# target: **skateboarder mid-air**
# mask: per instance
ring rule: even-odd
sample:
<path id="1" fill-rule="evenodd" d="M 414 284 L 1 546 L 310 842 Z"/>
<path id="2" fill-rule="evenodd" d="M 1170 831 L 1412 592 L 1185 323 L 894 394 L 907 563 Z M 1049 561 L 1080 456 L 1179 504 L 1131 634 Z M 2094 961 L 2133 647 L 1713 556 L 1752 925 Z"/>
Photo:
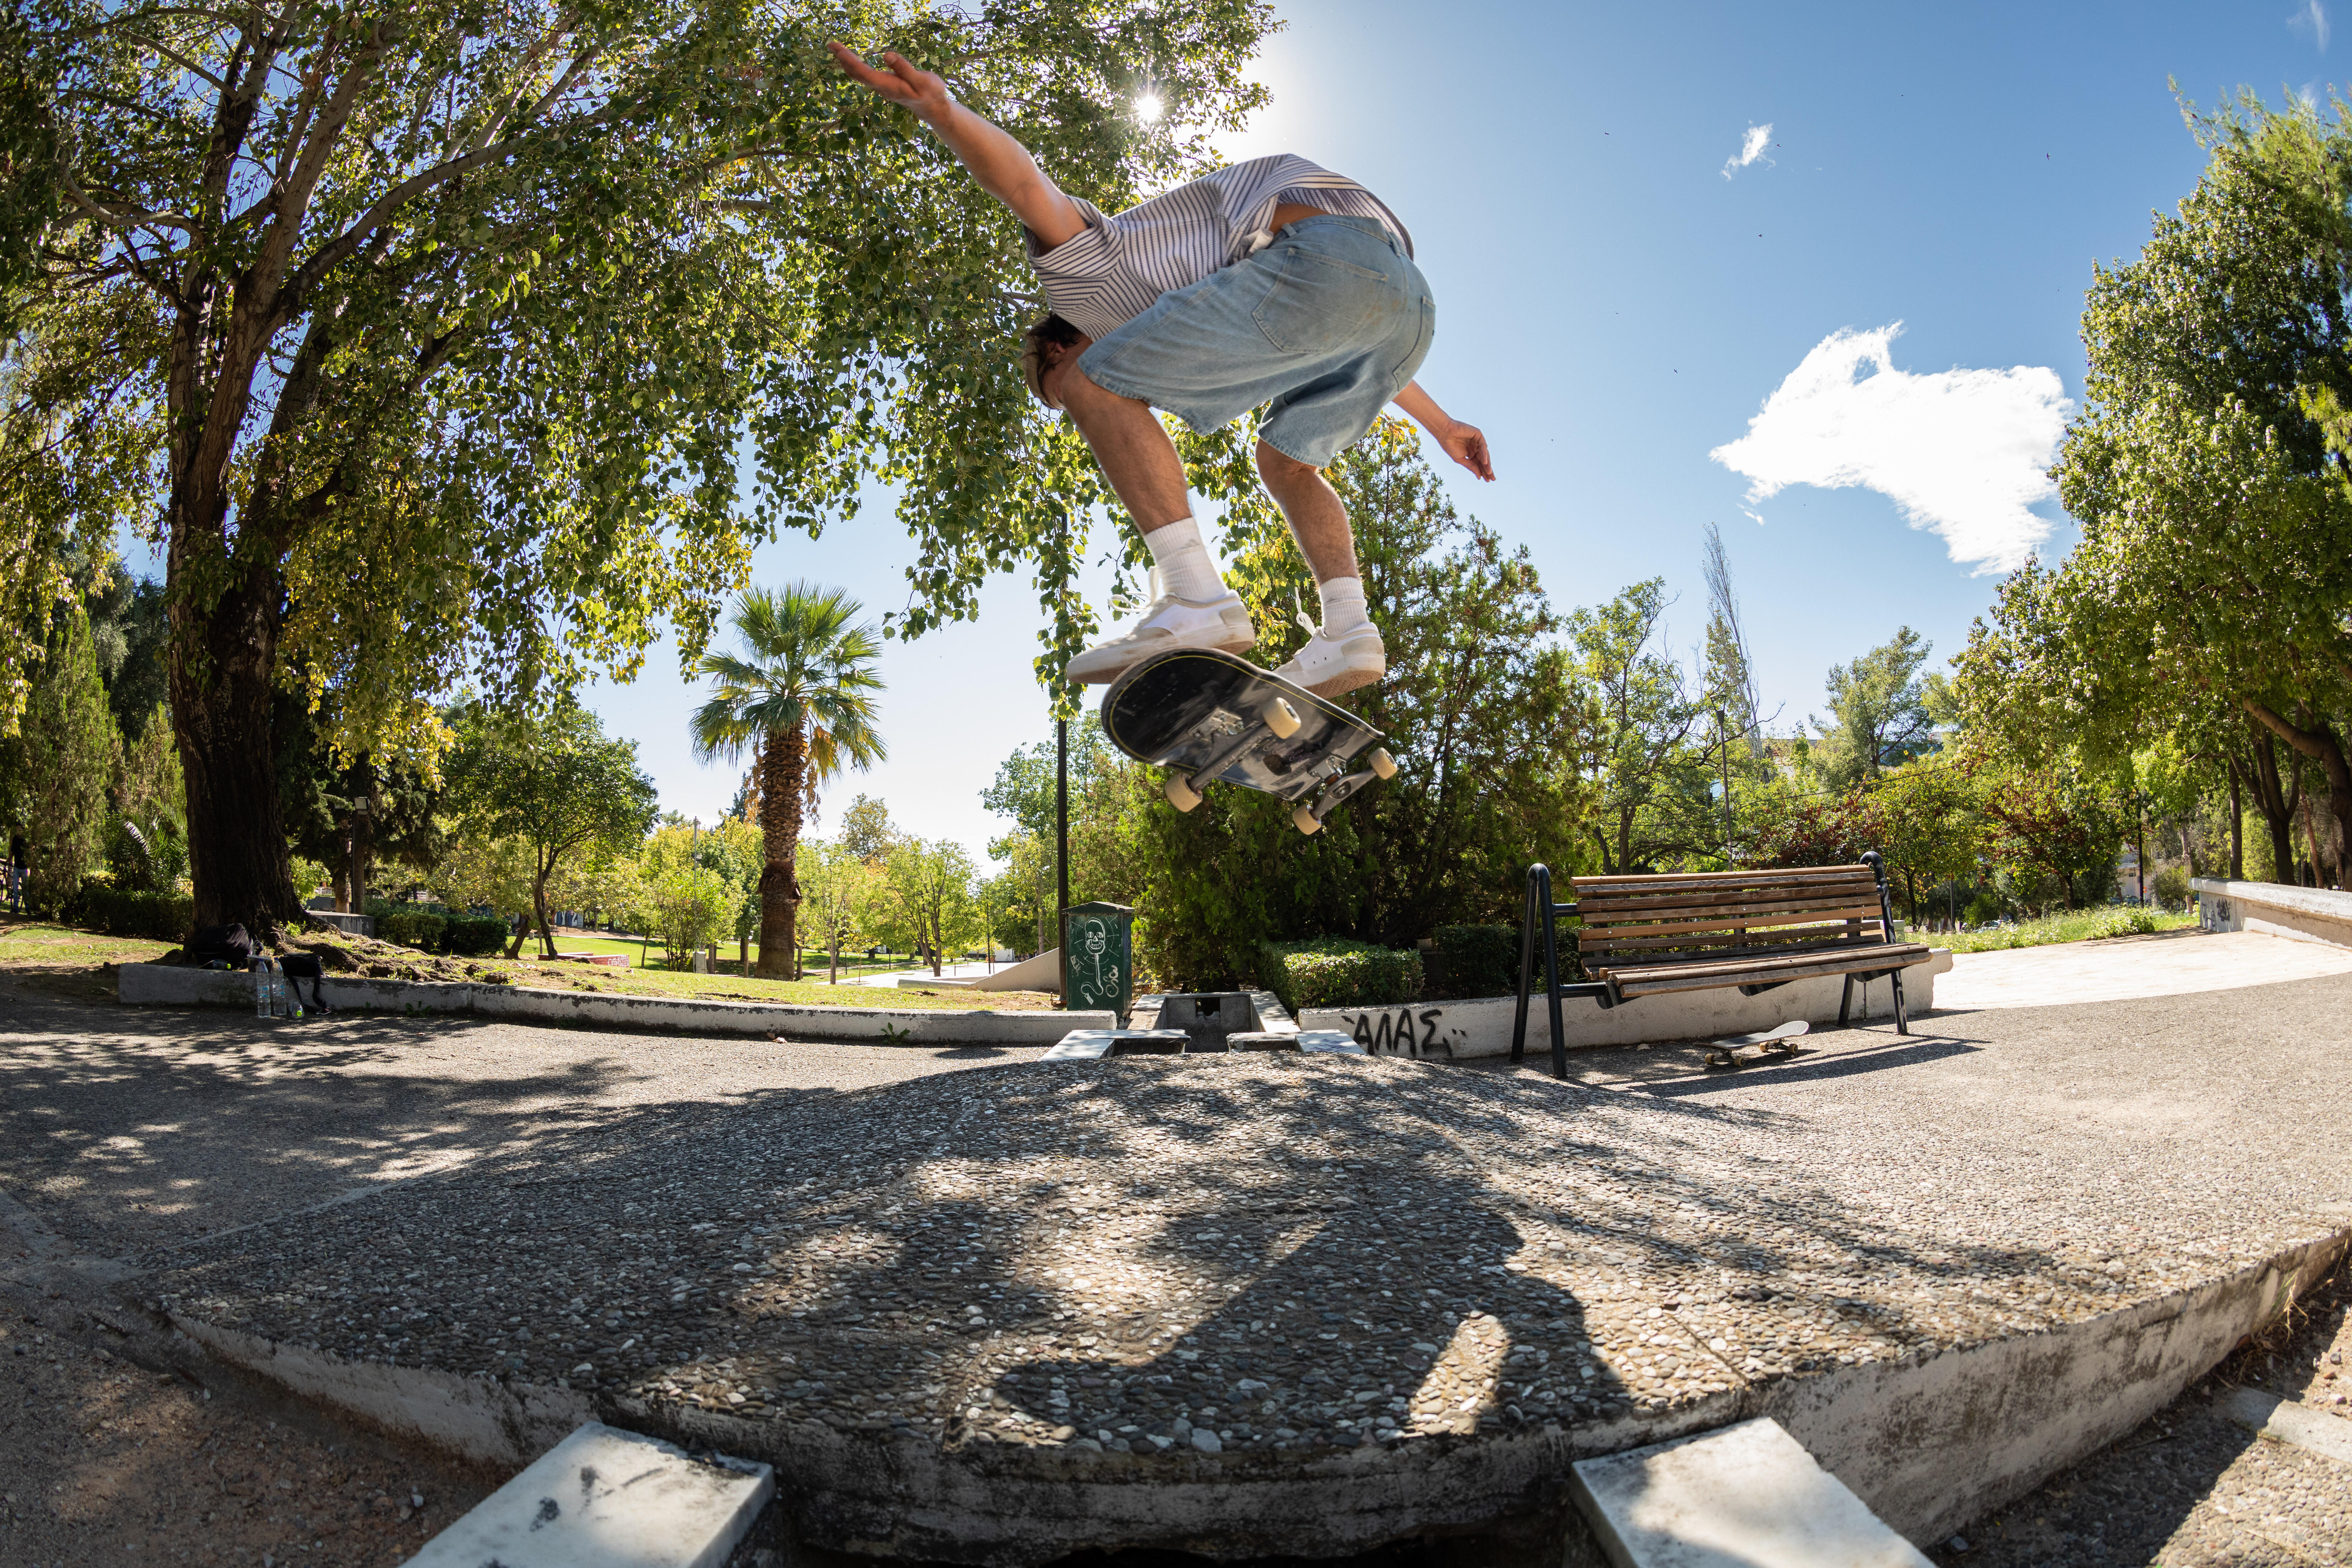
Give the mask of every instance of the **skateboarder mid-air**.
<path id="1" fill-rule="evenodd" d="M 1486 480 L 1494 479 L 1484 435 L 1449 416 L 1412 380 L 1433 335 L 1433 303 L 1403 224 L 1369 190 L 1292 155 L 1265 156 L 1223 169 L 1111 216 L 1062 192 L 1013 137 L 956 101 L 940 78 L 887 52 L 878 71 L 837 42 L 828 46 L 844 69 L 876 93 L 915 112 L 1022 224 L 1052 312 L 1029 329 L 1023 363 L 1030 389 L 1050 408 L 1068 412 L 1138 525 L 1157 565 L 1158 593 L 1134 627 L 1077 656 L 1066 671 L 1076 681 L 1107 684 L 1146 657 L 1180 647 L 1243 651 L 1256 640 L 1247 610 L 1223 583 L 1192 514 L 1180 458 L 1152 409 L 1167 409 L 1204 432 L 1265 405 L 1255 462 L 1318 582 L 1322 618 L 1300 653 L 1276 673 L 1324 697 L 1378 681 L 1385 668 L 1381 637 L 1370 621 L 1346 510 L 1321 472 L 1394 401 L 1458 462 Z"/>

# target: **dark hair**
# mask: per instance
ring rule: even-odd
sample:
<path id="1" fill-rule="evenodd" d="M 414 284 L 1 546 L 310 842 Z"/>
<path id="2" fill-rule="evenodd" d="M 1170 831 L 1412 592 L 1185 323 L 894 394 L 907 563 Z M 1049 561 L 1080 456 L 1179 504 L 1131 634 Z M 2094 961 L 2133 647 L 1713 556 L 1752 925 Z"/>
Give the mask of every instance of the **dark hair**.
<path id="1" fill-rule="evenodd" d="M 1042 377 L 1045 364 L 1045 350 L 1050 345 L 1066 347 L 1074 345 L 1085 335 L 1075 325 L 1057 314 L 1050 312 L 1025 329 L 1022 362 L 1024 380 L 1032 393 L 1043 402 Z"/>

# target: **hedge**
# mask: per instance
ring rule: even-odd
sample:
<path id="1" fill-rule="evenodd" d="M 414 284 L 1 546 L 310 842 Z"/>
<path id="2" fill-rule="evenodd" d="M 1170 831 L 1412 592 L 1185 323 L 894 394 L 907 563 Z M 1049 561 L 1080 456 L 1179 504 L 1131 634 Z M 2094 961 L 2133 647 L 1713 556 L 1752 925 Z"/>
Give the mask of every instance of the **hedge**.
<path id="1" fill-rule="evenodd" d="M 1512 924 L 1443 925 L 1434 931 L 1434 945 L 1428 954 L 1428 994 L 1433 997 L 1456 998 L 1495 997 L 1516 994 L 1518 977 L 1520 930 Z"/>
<path id="2" fill-rule="evenodd" d="M 439 950 L 447 921 L 442 915 L 422 912 L 400 911 L 383 914 L 375 919 L 375 932 L 383 940 L 430 952 Z"/>
<path id="3" fill-rule="evenodd" d="M 150 893 L 119 889 L 102 882 L 89 881 L 83 883 L 66 910 L 67 923 L 119 936 L 143 937 L 163 942 L 185 943 L 193 929 L 193 899 L 175 893 Z"/>
<path id="4" fill-rule="evenodd" d="M 1392 950 L 1345 938 L 1319 938 L 1307 941 L 1260 944 L 1257 965 L 1259 979 L 1295 1015 L 1308 1007 L 1388 1005 L 1413 1001 L 1423 989 L 1423 963 L 1419 952 Z"/>
<path id="5" fill-rule="evenodd" d="M 483 956 L 498 952 L 509 942 L 511 933 L 508 921 L 496 916 L 479 917 L 453 915 L 445 918 L 442 942 L 443 951 L 454 956 Z"/>

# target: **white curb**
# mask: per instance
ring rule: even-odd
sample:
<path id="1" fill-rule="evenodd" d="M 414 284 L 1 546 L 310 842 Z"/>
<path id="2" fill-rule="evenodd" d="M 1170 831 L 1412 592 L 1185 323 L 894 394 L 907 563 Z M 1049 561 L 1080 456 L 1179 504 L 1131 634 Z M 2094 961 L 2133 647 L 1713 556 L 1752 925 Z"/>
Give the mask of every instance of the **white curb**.
<path id="1" fill-rule="evenodd" d="M 592 1422 L 578 1429 L 431 1541 L 407 1568 L 721 1568 L 775 1490 L 772 1466 L 722 1458 L 697 1458 L 669 1443 Z"/>

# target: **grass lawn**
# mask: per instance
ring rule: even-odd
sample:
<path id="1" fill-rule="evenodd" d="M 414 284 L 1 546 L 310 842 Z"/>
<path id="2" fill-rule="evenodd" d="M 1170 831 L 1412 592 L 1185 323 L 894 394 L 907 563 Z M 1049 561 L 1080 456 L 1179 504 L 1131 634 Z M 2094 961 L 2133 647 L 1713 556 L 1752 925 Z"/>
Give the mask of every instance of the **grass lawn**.
<path id="1" fill-rule="evenodd" d="M 793 982 L 651 969 L 618 970 L 571 963 L 533 963 L 526 960 L 509 965 L 502 961 L 477 961 L 484 971 L 511 975 L 515 984 L 541 988 L 591 990 L 619 994 L 898 1009 L 948 1009 L 1044 1010 L 1057 1006 L 1059 999 L 1047 993 L 885 989 L 831 985 L 821 981 Z"/>
<path id="2" fill-rule="evenodd" d="M 363 965 L 400 978 L 497 980 L 535 988 L 584 990 L 621 994 L 919 1010 L 948 1009 L 1045 1010 L 1058 1006 L 1058 999 L 1046 993 L 887 990 L 635 968 L 622 970 L 583 964 L 441 957 L 374 944 L 348 950 Z M 179 945 L 144 939 L 110 936 L 40 921 L 0 917 L 0 968 L 45 982 L 48 990 L 62 984 L 74 995 L 111 995 L 111 977 L 102 973 L 102 965 L 154 961 Z M 589 947 L 625 952 L 634 961 L 635 944 L 602 942 Z M 305 946 L 334 938 L 300 938 Z M 568 941 L 559 944 L 563 951 L 580 950 Z"/>
<path id="3" fill-rule="evenodd" d="M 39 921 L 0 916 L 0 964 L 83 967 L 111 963 L 147 963 L 179 945 L 141 938 L 110 936 Z"/>
<path id="4" fill-rule="evenodd" d="M 2178 930 L 2197 924 L 2197 916 L 2189 912 L 2173 913 L 2143 907 L 2112 907 L 2045 917 L 1991 931 L 1923 935 L 1916 939 L 1958 952 L 2019 948 Z"/>
<path id="5" fill-rule="evenodd" d="M 633 971 L 659 965 L 665 958 L 664 949 L 657 943 L 601 936 L 585 937 L 559 935 L 555 945 L 560 953 L 615 954 L 628 958 Z M 873 963 L 843 961 L 839 973 L 845 977 L 898 972 L 919 966 L 914 959 L 903 955 Z M 827 958 L 822 952 L 811 951 L 803 953 L 803 971 L 812 975 L 827 972 Z M 738 975 L 734 944 L 721 943 L 719 959 L 730 979 Z"/>

